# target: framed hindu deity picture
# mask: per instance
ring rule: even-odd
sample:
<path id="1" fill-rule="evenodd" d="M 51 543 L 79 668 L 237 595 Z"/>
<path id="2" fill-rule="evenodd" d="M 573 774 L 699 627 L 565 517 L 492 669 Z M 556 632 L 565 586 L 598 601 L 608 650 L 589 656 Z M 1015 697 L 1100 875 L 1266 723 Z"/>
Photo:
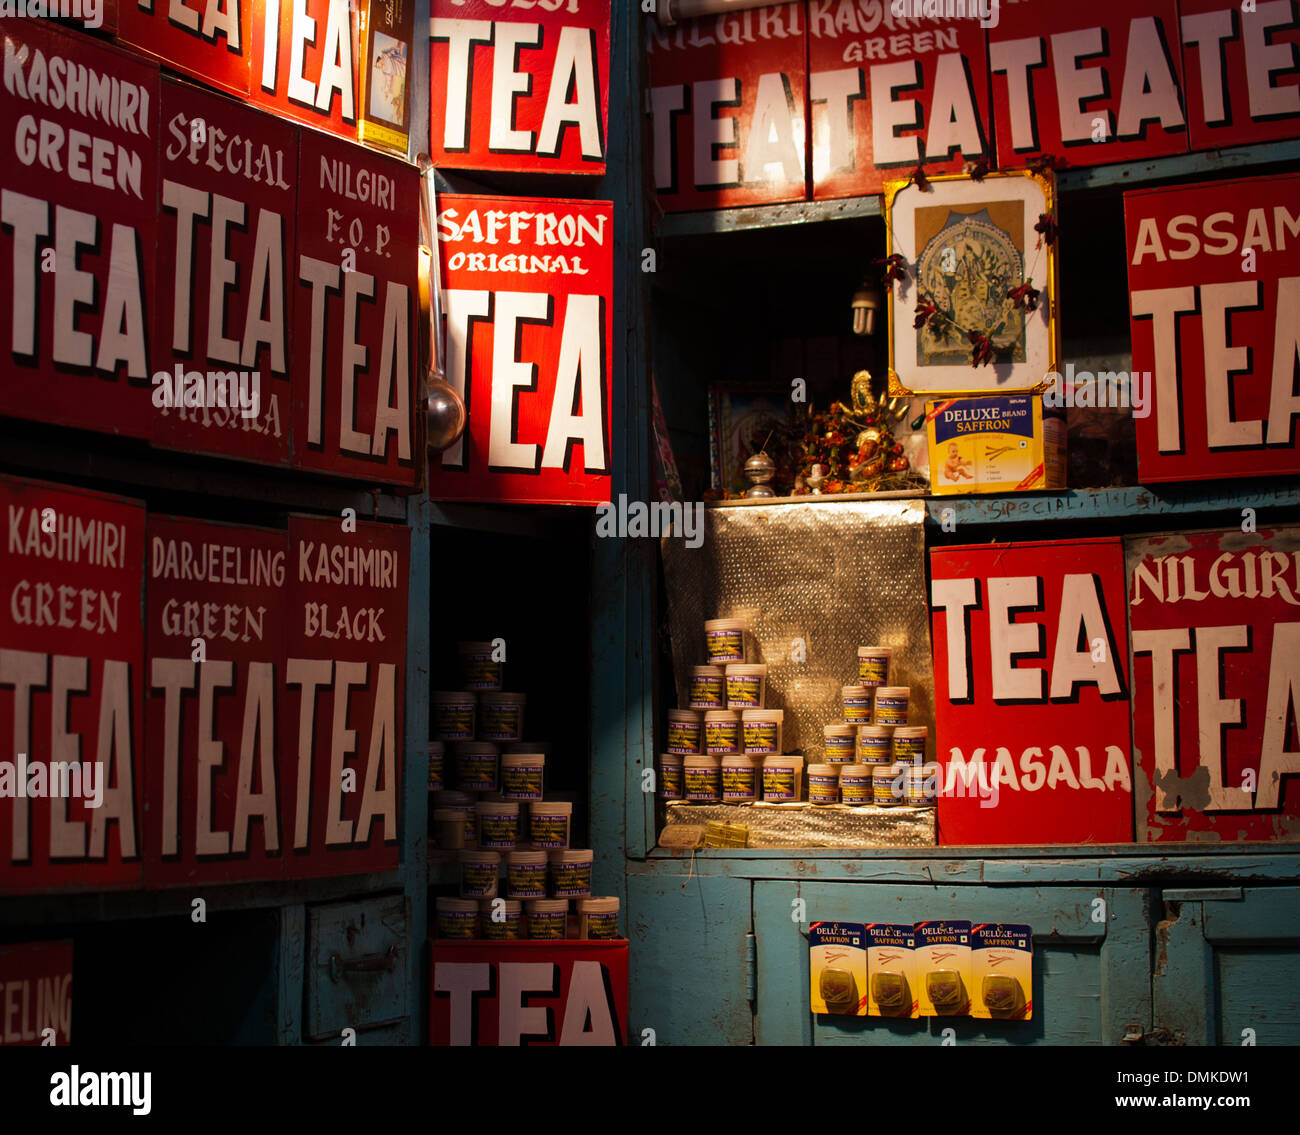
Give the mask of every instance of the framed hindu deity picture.
<path id="1" fill-rule="evenodd" d="M 975 178 L 963 175 L 930 178 L 924 190 L 912 181 L 887 182 L 884 195 L 888 265 L 895 271 L 888 304 L 891 395 L 981 395 L 1040 391 L 1049 385 L 1059 357 L 1053 179 L 1030 171 L 1006 171 Z"/>

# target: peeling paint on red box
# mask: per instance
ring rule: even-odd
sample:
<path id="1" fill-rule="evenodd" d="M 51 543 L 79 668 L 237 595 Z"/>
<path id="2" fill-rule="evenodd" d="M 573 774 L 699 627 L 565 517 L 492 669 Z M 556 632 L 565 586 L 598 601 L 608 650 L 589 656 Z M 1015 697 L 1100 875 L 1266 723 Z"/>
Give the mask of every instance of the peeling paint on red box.
<path id="1" fill-rule="evenodd" d="M 1276 840 L 1300 840 L 1300 741 L 1295 724 L 1300 687 L 1300 528 L 1254 530 L 1253 515 L 1246 527 L 1225 531 L 1133 537 L 1126 540 L 1134 693 L 1134 744 L 1137 772 L 1138 821 L 1142 842 Z"/>

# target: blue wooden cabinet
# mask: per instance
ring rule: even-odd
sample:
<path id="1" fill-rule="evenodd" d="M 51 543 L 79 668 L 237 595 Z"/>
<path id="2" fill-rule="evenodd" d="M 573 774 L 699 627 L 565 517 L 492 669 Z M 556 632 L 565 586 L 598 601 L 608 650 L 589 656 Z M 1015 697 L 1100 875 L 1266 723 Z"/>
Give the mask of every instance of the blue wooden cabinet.
<path id="1" fill-rule="evenodd" d="M 628 866 L 628 932 L 632 942 L 631 1044 L 652 1028 L 655 1044 L 736 1045 L 1121 1045 L 1295 1044 L 1300 1017 L 1293 977 L 1300 965 L 1300 888 L 1265 880 L 1295 878 L 1300 856 L 1285 850 L 1214 856 L 1118 849 L 1099 857 L 1095 849 L 1067 849 L 1074 857 L 937 849 L 932 855 L 902 860 L 867 851 L 848 859 L 811 851 L 801 859 L 761 852 L 656 854 Z M 1033 1019 L 1028 1022 L 980 1021 L 966 1018 L 895 1021 L 814 1016 L 809 1009 L 808 924 L 819 920 L 913 922 L 936 918 L 1027 923 L 1034 929 Z M 1222 884 L 1176 887 L 1163 882 L 1175 874 Z"/>

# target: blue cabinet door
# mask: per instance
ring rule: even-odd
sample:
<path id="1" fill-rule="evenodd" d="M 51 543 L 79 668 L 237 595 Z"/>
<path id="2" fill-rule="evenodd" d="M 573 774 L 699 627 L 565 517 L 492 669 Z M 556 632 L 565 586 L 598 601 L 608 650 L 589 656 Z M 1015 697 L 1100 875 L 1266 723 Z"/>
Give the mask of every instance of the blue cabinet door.
<path id="1" fill-rule="evenodd" d="M 1077 886 L 1004 888 L 859 882 L 805 884 L 762 880 L 754 883 L 753 922 L 756 944 L 756 987 L 755 1042 L 760 1044 L 1005 1045 L 1031 1044 L 1114 1045 L 1149 1031 L 1151 1016 L 1151 892 L 1145 889 L 1087 888 Z M 1034 946 L 1033 1019 L 1027 1022 L 987 1021 L 964 1018 L 936 1018 L 911 1021 L 813 1016 L 809 1008 L 808 925 L 824 920 L 912 923 L 933 918 L 1030 924 Z"/>
<path id="2" fill-rule="evenodd" d="M 751 942 L 751 881 L 691 873 L 688 859 L 683 857 L 681 877 L 630 875 L 627 880 L 630 983 L 629 1044 L 746 1046 L 753 1043 L 749 958 Z"/>
<path id="3" fill-rule="evenodd" d="M 1300 887 L 1266 887 L 1166 890 L 1162 893 L 1165 909 L 1156 933 L 1156 959 L 1153 982 L 1153 1039 L 1159 1043 L 1198 1045 L 1300 1045 L 1300 986 L 1295 979 L 1300 970 Z"/>

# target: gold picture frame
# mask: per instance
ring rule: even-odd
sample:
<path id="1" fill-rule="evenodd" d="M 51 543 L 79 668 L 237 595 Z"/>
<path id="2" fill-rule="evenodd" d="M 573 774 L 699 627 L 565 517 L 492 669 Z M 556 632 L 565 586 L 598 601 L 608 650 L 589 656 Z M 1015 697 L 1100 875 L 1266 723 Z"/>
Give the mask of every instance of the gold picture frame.
<path id="1" fill-rule="evenodd" d="M 1055 215 L 1056 189 L 1054 176 L 1027 170 L 992 171 L 979 180 L 963 174 L 931 177 L 924 192 L 911 179 L 886 182 L 883 190 L 887 256 L 902 255 L 906 277 L 888 288 L 889 396 L 952 397 L 1042 393 L 1059 367 L 1058 260 L 1055 242 L 1040 238 L 1033 228 L 1041 214 Z M 951 316 L 961 314 L 977 328 L 990 327 L 997 354 L 994 362 L 975 368 L 971 361 L 971 343 L 957 330 L 966 326 Z M 1040 289 L 1034 313 L 1017 311 L 1004 294 L 1025 281 Z M 917 331 L 913 325 L 919 298 L 927 294 L 945 314 Z M 1007 334 L 1006 319 L 1013 318 L 1013 333 Z M 920 279 L 931 281 L 935 287 L 922 289 Z M 999 326 L 987 322 L 1001 316 Z"/>

